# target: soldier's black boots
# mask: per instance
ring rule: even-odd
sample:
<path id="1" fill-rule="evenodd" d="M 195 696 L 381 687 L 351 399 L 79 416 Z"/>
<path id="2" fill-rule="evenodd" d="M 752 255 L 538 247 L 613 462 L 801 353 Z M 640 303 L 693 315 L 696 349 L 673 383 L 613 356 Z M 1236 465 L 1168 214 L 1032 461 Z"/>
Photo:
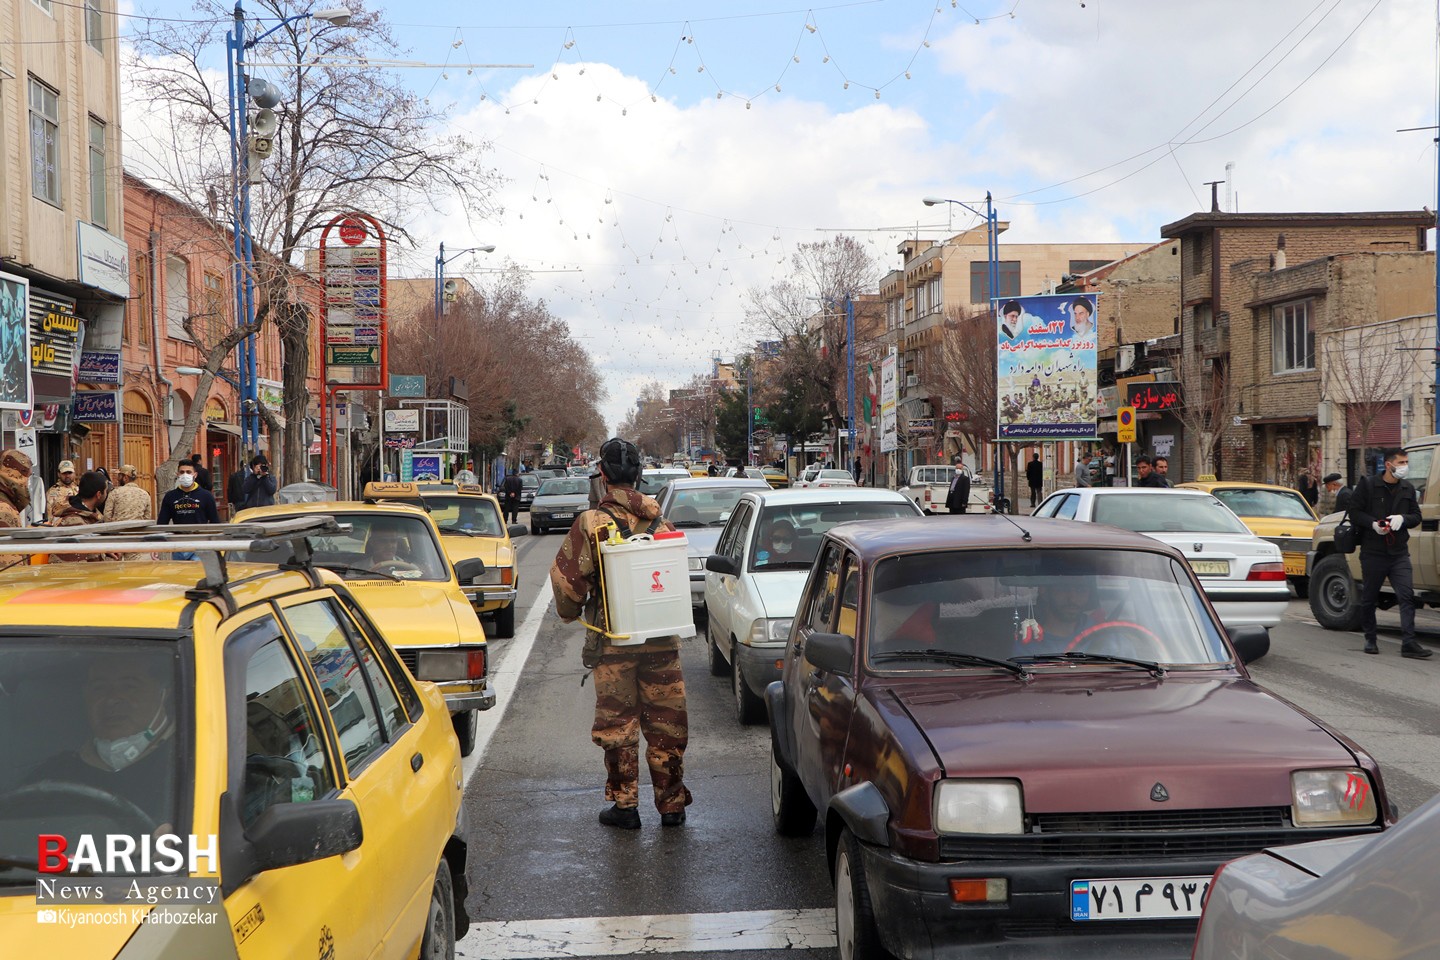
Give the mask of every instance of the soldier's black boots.
<path id="1" fill-rule="evenodd" d="M 1432 651 L 1428 648 L 1419 644 L 1417 641 L 1409 644 L 1403 644 L 1401 653 L 1402 657 L 1417 659 L 1424 659 L 1432 656 Z"/>
<path id="2" fill-rule="evenodd" d="M 638 808 L 622 808 L 617 805 L 612 806 L 600 812 L 598 820 L 601 824 L 622 829 L 640 829 L 641 823 Z"/>
<path id="3" fill-rule="evenodd" d="M 661 823 L 663 827 L 671 827 L 683 825 L 686 821 L 686 813 L 683 809 L 679 811 L 673 812 L 662 813 L 661 818 Z"/>

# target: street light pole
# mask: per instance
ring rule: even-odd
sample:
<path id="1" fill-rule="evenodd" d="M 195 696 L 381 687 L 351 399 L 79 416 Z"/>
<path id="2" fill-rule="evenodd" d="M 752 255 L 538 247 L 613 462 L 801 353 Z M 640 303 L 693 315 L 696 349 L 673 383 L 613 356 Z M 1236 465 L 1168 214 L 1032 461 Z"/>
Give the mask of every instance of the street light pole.
<path id="1" fill-rule="evenodd" d="M 252 39 L 246 37 L 245 16 L 241 0 L 237 0 L 233 11 L 234 27 L 227 33 L 228 123 L 231 151 L 231 187 L 232 241 L 235 260 L 234 288 L 237 326 L 249 327 L 255 320 L 254 248 L 251 225 L 250 188 L 251 184 L 250 131 L 246 99 L 250 92 L 244 57 L 245 52 L 288 24 L 311 18 L 322 20 L 337 26 L 347 26 L 351 15 L 348 9 L 341 7 L 311 11 L 283 18 L 275 25 Z M 251 454 L 258 450 L 259 426 L 256 335 L 251 332 L 237 346 L 237 369 L 240 381 L 242 444 Z M 278 91 L 267 90 L 274 101 L 261 104 L 268 108 L 278 104 Z"/>
<path id="2" fill-rule="evenodd" d="M 478 252 L 491 253 L 497 248 L 492 244 L 484 244 L 459 251 L 446 258 L 443 240 L 439 245 L 439 251 L 435 261 L 434 280 L 434 314 L 436 321 L 443 316 L 444 270 L 447 263 L 467 253 Z"/>
<path id="3" fill-rule="evenodd" d="M 998 223 L 991 192 L 987 190 L 985 210 L 983 214 L 976 208 L 962 201 L 931 196 L 923 198 L 922 203 L 927 206 L 945 203 L 958 205 L 975 215 L 984 217 L 987 229 L 987 296 L 992 318 L 996 315 L 995 301 L 997 297 L 998 285 Z M 1002 511 L 1005 500 L 1004 491 L 1005 471 L 1001 455 L 997 423 L 997 437 L 995 443 L 995 477 L 996 509 Z"/>

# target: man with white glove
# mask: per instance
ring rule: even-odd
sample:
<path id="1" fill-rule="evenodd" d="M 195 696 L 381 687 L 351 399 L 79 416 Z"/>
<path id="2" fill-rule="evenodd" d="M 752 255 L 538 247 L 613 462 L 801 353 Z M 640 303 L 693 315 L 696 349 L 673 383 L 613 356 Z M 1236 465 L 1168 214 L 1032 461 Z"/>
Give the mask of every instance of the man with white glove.
<path id="1" fill-rule="evenodd" d="M 1348 505 L 1348 515 L 1353 528 L 1361 532 L 1360 557 L 1363 578 L 1361 608 L 1366 654 L 1378 654 L 1375 613 L 1381 587 L 1388 578 L 1399 605 L 1402 635 L 1402 656 L 1417 659 L 1429 658 L 1433 652 L 1415 640 L 1413 575 L 1408 546 L 1408 528 L 1419 526 L 1421 518 L 1416 491 L 1406 478 L 1409 469 L 1407 453 L 1396 447 L 1384 453 L 1385 471 L 1378 477 L 1364 477 L 1357 485 Z"/>

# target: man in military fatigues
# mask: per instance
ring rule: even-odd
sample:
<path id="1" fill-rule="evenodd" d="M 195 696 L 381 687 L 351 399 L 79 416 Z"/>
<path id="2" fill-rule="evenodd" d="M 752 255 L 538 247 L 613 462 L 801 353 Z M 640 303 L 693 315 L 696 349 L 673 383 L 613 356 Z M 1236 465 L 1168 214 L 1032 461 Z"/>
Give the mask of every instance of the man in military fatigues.
<path id="1" fill-rule="evenodd" d="M 692 796 L 683 783 L 683 757 L 688 741 L 688 718 L 677 636 L 654 638 L 642 644 L 617 646 L 589 629 L 583 663 L 594 670 L 596 707 L 591 739 L 604 750 L 607 778 L 604 796 L 614 804 L 599 814 L 601 824 L 627 829 L 639 829 L 639 735 L 643 733 L 656 806 L 663 826 L 683 825 Z M 606 628 L 601 608 L 593 533 L 596 529 L 619 524 L 623 534 L 675 529 L 661 517 L 658 502 L 632 488 L 641 472 L 641 458 L 634 444 L 616 438 L 602 445 L 600 463 L 607 489 L 598 509 L 586 511 L 576 519 L 556 557 L 550 576 L 558 614 L 568 623 L 584 614 L 587 623 Z"/>
<path id="2" fill-rule="evenodd" d="M 9 449 L 0 454 L 0 528 L 18 528 L 24 525 L 21 516 L 30 503 L 29 480 L 33 464 L 27 455 L 15 449 Z M 0 556 L 0 570 L 22 563 L 26 558 L 19 555 Z"/>
<path id="3" fill-rule="evenodd" d="M 89 471 L 82 475 L 78 484 L 78 492 L 65 503 L 64 507 L 52 515 L 52 524 L 56 526 L 78 526 L 99 524 L 105 522 L 104 509 L 109 490 L 108 483 L 103 475 L 95 471 Z M 51 558 L 52 563 L 95 561 L 120 560 L 120 555 L 99 552 L 82 554 L 54 554 Z"/>
<path id="4" fill-rule="evenodd" d="M 57 482 L 50 487 L 46 495 L 48 517 L 52 523 L 67 506 L 71 497 L 78 495 L 79 487 L 76 480 L 74 463 L 70 460 L 63 460 L 59 465 Z"/>
<path id="5" fill-rule="evenodd" d="M 105 519 L 109 521 L 140 520 L 154 520 L 152 499 L 147 491 L 136 483 L 137 469 L 134 465 L 126 464 L 121 467 L 117 473 L 117 485 L 109 494 L 105 502 Z"/>

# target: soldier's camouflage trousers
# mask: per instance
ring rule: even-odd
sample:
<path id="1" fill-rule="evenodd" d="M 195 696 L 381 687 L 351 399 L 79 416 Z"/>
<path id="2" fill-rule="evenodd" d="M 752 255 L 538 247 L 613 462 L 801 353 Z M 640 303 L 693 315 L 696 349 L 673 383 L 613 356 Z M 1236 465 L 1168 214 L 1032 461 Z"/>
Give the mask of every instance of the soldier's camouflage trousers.
<path id="1" fill-rule="evenodd" d="M 622 807 L 638 807 L 638 738 L 643 732 L 647 745 L 646 758 L 650 771 L 656 809 L 662 813 L 682 811 L 693 799 L 683 783 L 683 758 L 688 740 L 688 721 L 684 682 L 677 650 L 629 654 L 606 654 L 593 672 L 597 705 L 591 739 L 604 750 L 607 775 L 605 798 Z"/>

